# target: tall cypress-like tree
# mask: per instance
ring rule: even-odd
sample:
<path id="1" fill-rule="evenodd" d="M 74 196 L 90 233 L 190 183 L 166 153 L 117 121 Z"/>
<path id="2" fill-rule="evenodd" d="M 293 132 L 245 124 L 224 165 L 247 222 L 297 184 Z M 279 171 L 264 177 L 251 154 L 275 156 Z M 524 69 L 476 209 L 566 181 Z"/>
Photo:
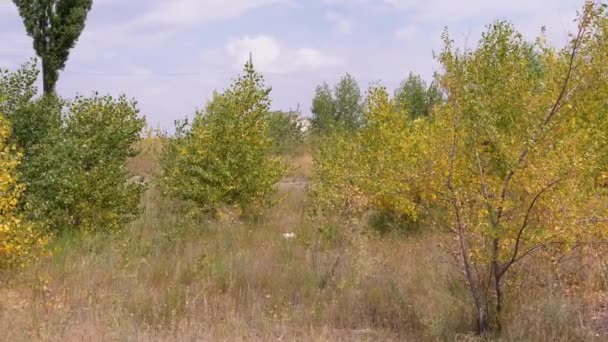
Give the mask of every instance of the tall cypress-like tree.
<path id="1" fill-rule="evenodd" d="M 63 70 L 71 49 L 73 48 L 84 28 L 87 15 L 91 8 L 93 0 L 13 0 L 23 20 L 27 32 L 33 39 L 33 44 L 36 54 L 42 59 L 43 89 L 45 94 L 53 93 L 59 76 L 59 71 Z"/>

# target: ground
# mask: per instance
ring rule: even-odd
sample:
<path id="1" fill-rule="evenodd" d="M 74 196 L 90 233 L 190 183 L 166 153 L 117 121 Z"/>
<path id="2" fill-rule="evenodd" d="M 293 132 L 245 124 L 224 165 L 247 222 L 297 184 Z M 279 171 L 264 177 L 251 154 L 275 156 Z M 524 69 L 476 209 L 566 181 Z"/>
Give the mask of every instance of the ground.
<path id="1" fill-rule="evenodd" d="M 294 168 L 281 183 L 276 205 L 257 222 L 244 222 L 228 215 L 213 220 L 196 214 L 173 200 L 162 197 L 152 184 L 142 201 L 143 215 L 122 234 L 66 235 L 54 242 L 52 254 L 22 272 L 6 275 L 0 293 L 0 335 L 6 341 L 159 340 L 244 341 L 293 340 L 336 341 L 475 340 L 472 304 L 456 260 L 449 249 L 451 237 L 443 232 L 429 231 L 410 236 L 373 234 L 364 224 L 346 224 L 338 217 L 319 218 L 312 214 L 307 188 L 312 170 L 310 153 L 302 153 L 289 159 Z M 550 341 L 601 340 L 607 337 L 608 318 L 604 259 L 595 251 L 564 261 L 555 272 L 536 264 L 525 264 L 512 283 L 525 289 L 521 295 L 510 294 L 500 340 L 527 340 Z M 148 146 L 149 151 L 131 162 L 131 168 L 140 175 L 153 180 L 156 149 Z M 284 233 L 295 233 L 295 239 L 284 239 Z"/>

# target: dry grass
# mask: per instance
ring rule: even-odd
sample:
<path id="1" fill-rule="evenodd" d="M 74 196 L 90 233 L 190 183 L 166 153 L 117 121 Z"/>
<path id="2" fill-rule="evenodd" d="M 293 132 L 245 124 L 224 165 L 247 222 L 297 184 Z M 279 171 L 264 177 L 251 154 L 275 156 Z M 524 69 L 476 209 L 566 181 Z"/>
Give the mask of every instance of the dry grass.
<path id="1" fill-rule="evenodd" d="M 0 291 L 0 335 L 6 341 L 141 340 L 228 340 L 297 340 L 334 341 L 473 340 L 471 301 L 452 257 L 441 247 L 449 237 L 432 233 L 406 238 L 396 236 L 380 237 L 361 233 L 363 227 L 348 227 L 335 220 L 311 220 L 307 213 L 309 202 L 305 185 L 310 172 L 310 157 L 301 153 L 293 163 L 303 165 L 282 184 L 279 204 L 258 222 L 210 221 L 192 214 L 181 205 L 163 198 L 152 188 L 145 194 L 143 216 L 122 235 L 65 236 L 54 243 L 54 255 L 13 278 Z M 552 271 L 531 264 L 523 267 L 515 283 L 525 289 L 520 295 L 510 294 L 501 340 L 567 341 L 600 339 L 608 326 L 608 307 L 602 304 L 606 273 L 600 258 L 588 254 L 561 264 L 559 280 Z M 154 147 L 130 164 L 141 175 L 150 176 L 156 167 Z M 294 232 L 297 237 L 291 241 L 283 238 L 286 232 Z"/>

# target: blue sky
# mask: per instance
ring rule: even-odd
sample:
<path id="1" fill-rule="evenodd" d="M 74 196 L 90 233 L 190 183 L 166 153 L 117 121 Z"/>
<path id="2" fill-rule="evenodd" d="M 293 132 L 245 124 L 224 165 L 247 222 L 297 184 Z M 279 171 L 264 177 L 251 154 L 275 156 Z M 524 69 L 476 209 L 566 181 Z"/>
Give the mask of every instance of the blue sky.
<path id="1" fill-rule="evenodd" d="M 273 87 L 273 109 L 290 109 L 299 105 L 304 115 L 308 115 L 315 86 L 325 81 L 333 84 L 346 72 L 354 74 L 363 90 L 371 83 L 380 82 L 392 89 L 412 70 L 429 79 L 438 67 L 431 56 L 441 48 L 440 34 L 446 25 L 459 46 L 475 46 L 485 25 L 497 19 L 509 19 L 526 36 L 533 39 L 545 25 L 549 40 L 556 45 L 562 45 L 573 28 L 573 19 L 584 0 L 274 0 L 95 0 L 86 28 L 60 77 L 58 89 L 63 96 L 87 95 L 93 92 L 127 95 L 138 100 L 140 108 L 151 126 L 170 130 L 174 120 L 194 113 L 195 109 L 203 107 L 214 90 L 224 89 L 239 72 L 242 64 L 251 50 L 257 68 L 264 73 L 267 83 Z M 12 69 L 34 56 L 30 39 L 26 35 L 16 10 L 11 0 L 0 0 L 0 67 Z"/>

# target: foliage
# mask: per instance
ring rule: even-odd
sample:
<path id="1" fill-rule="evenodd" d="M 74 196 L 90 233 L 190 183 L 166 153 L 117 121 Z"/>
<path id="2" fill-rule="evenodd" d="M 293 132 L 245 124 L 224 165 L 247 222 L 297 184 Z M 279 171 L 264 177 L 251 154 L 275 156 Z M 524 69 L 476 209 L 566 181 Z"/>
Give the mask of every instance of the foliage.
<path id="1" fill-rule="evenodd" d="M 401 111 L 409 114 L 410 118 L 414 119 L 424 117 L 429 117 L 435 104 L 441 99 L 441 94 L 435 82 L 434 82 L 427 86 L 427 83 L 418 75 L 410 73 L 407 79 L 403 81 L 395 92 L 395 100 L 396 104 Z"/>
<path id="2" fill-rule="evenodd" d="M 326 133 L 336 129 L 344 129 L 353 130 L 362 126 L 363 122 L 363 112 L 362 97 L 360 89 L 356 81 L 350 74 L 346 74 L 334 88 L 333 93 L 326 83 L 316 88 L 315 96 L 313 99 L 312 111 L 313 117 L 312 121 L 313 129 L 317 132 L 322 133 Z"/>
<path id="3" fill-rule="evenodd" d="M 87 15 L 92 6 L 93 0 L 13 0 L 23 20 L 26 31 L 33 39 L 33 45 L 37 54 L 42 60 L 43 87 L 45 95 L 54 92 L 60 71 L 64 68 L 70 52 L 84 29 Z"/>
<path id="4" fill-rule="evenodd" d="M 38 99 L 32 100 L 16 109 L 7 115 L 11 123 L 13 133 L 12 138 L 20 149 L 24 155 L 24 163 L 27 163 L 32 151 L 36 146 L 45 141 L 46 137 L 53 132 L 58 130 L 62 123 L 62 110 L 64 106 L 64 101 L 53 94 L 50 94 Z"/>
<path id="5" fill-rule="evenodd" d="M 37 68 L 36 61 L 34 60 L 24 64 L 20 68 L 15 71 L 8 71 L 10 70 L 0 68 L 0 112 L 10 116 L 14 111 L 30 102 L 37 92 L 35 85 L 39 73 Z"/>
<path id="6" fill-rule="evenodd" d="M 419 146 L 424 138 L 424 133 L 429 123 L 425 121 L 411 121 L 395 104 L 384 87 L 373 87 L 369 92 L 365 111 L 367 124 L 354 134 L 337 132 L 321 140 L 315 155 L 316 178 L 313 187 L 316 199 L 320 206 L 331 211 L 337 211 L 349 217 L 359 217 L 370 211 L 415 221 L 420 215 L 419 205 L 423 195 L 420 184 L 423 184 L 427 166 L 414 162 L 419 157 Z"/>
<path id="7" fill-rule="evenodd" d="M 269 132 L 274 145 L 273 152 L 277 154 L 285 154 L 294 152 L 297 147 L 303 143 L 303 135 L 299 111 L 290 111 L 286 112 L 282 111 L 275 111 L 268 114 L 269 128 Z"/>
<path id="8" fill-rule="evenodd" d="M 270 89 L 265 86 L 261 75 L 254 70 L 253 66 L 250 62 L 245 65 L 244 73 L 223 94 L 216 93 L 203 112 L 197 113 L 190 126 L 178 125 L 176 136 L 168 140 L 161 159 L 163 174 L 161 181 L 162 189 L 168 194 L 194 203 L 205 211 L 214 211 L 224 205 L 237 206 L 242 210 L 249 211 L 268 204 L 284 169 L 278 160 L 271 156 L 273 144 L 268 121 L 270 101 L 269 97 Z"/>
<path id="9" fill-rule="evenodd" d="M 360 127 L 363 122 L 362 101 L 362 97 L 360 89 L 354 77 L 347 73 L 339 82 L 334 89 L 335 103 L 335 118 L 338 123 L 343 125 L 348 129 L 355 129 Z"/>
<path id="10" fill-rule="evenodd" d="M 315 95 L 313 99 L 311 111 L 313 115 L 312 124 L 313 129 L 318 132 L 328 132 L 334 123 L 335 103 L 332 91 L 327 83 L 323 83 L 322 85 L 316 87 L 315 91 Z"/>
<path id="11" fill-rule="evenodd" d="M 608 164 L 608 83 L 605 76 L 608 70 L 608 21 L 604 7 L 587 3 L 579 21 L 579 31 L 565 48 L 559 51 L 547 46 L 542 36 L 534 43 L 527 42 L 508 22 L 497 22 L 487 28 L 476 50 L 456 50 L 446 33 L 444 37 L 445 48 L 438 58 L 444 69 L 437 79 L 447 99 L 435 108 L 432 120 L 403 121 L 384 90 L 371 89 L 368 103 L 368 123 L 354 138 L 338 135 L 324 141 L 315 158 L 318 175 L 313 189 L 322 208 L 337 208 L 352 214 L 388 207 L 395 213 L 426 220 L 429 225 L 446 221 L 457 237 L 455 247 L 458 251 L 477 312 L 478 329 L 481 333 L 499 327 L 507 276 L 514 265 L 524 258 L 546 251 L 562 253 L 605 237 L 608 209 L 605 182 Z M 441 215 L 428 215 L 432 211 Z"/>
<path id="12" fill-rule="evenodd" d="M 17 207 L 23 187 L 18 181 L 18 169 L 20 162 L 20 155 L 14 146 L 9 143 L 10 133 L 10 126 L 5 117 L 0 115 L 0 230 L 0 269 L 21 267 L 42 253 L 48 241 L 46 237 L 35 230 L 32 225 L 24 221 L 19 215 Z"/>
<path id="13" fill-rule="evenodd" d="M 608 212 L 605 189 L 598 187 L 597 180 L 608 167 L 608 83 L 605 77 L 608 66 L 608 25 L 604 8 L 587 3 L 578 23 L 578 32 L 563 50 L 557 51 L 546 46 L 541 36 L 534 44 L 529 43 L 506 22 L 497 22 L 489 27 L 476 50 L 462 52 L 453 48 L 448 36 L 444 36 L 445 48 L 438 58 L 445 70 L 439 81 L 448 95 L 448 101 L 437 116 L 438 134 L 445 138 L 433 137 L 437 159 L 445 171 L 433 185 L 443 194 L 441 204 L 450 210 L 450 218 L 458 238 L 463 265 L 478 312 L 478 327 L 481 332 L 489 329 L 494 313 L 497 325 L 503 305 L 504 278 L 513 265 L 523 258 L 544 249 L 566 251 L 580 244 L 602 237 L 605 227 L 602 223 Z"/>
<path id="14" fill-rule="evenodd" d="M 27 186 L 25 197 L 26 211 L 33 220 L 44 222 L 53 230 L 81 230 L 85 231 L 100 230 L 114 231 L 121 228 L 138 214 L 139 199 L 145 187 L 138 180 L 134 180 L 127 168 L 127 159 L 137 154 L 132 146 L 139 141 L 146 120 L 139 118 L 136 103 L 128 101 L 124 96 L 116 99 L 108 96 L 102 97 L 96 96 L 89 98 L 79 97 L 67 103 L 66 115 L 61 126 L 53 130 L 38 144 L 32 147 L 28 161 L 23 167 L 23 179 Z M 56 110 L 54 106 L 46 110 Z"/>

